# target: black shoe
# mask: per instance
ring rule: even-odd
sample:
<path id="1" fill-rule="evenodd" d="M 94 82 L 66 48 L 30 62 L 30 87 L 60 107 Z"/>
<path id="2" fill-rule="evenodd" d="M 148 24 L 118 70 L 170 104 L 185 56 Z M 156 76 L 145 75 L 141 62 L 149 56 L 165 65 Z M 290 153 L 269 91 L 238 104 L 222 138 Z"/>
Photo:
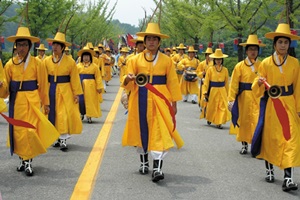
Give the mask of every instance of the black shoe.
<path id="1" fill-rule="evenodd" d="M 25 170 L 24 170 L 26 175 L 29 176 L 33 176 L 34 174 L 33 169 L 31 164 L 32 160 L 26 160 L 24 161 L 25 165 Z"/>
<path id="2" fill-rule="evenodd" d="M 196 104 L 196 101 L 192 100 L 192 104 Z"/>
<path id="3" fill-rule="evenodd" d="M 243 146 L 240 152 L 240 154 L 247 154 L 248 152 L 247 153 L 248 148 L 248 145 L 244 145 L 243 143 Z"/>
<path id="4" fill-rule="evenodd" d="M 283 191 L 287 192 L 291 190 L 296 190 L 298 189 L 298 185 L 296 183 L 295 184 L 291 178 L 285 178 L 283 182 L 282 189 Z"/>
<path id="5" fill-rule="evenodd" d="M 20 172 L 24 171 L 25 169 L 25 163 L 21 157 L 20 160 L 20 164 L 17 168 L 17 171 Z"/>
<path id="6" fill-rule="evenodd" d="M 143 175 L 150 173 L 149 172 L 149 164 L 148 163 L 144 165 L 142 163 L 139 169 L 139 173 Z"/>
<path id="7" fill-rule="evenodd" d="M 84 115 L 81 115 L 81 120 L 85 119 L 84 118 Z"/>
<path id="8" fill-rule="evenodd" d="M 67 142 L 66 144 L 66 139 L 60 139 L 60 150 L 64 152 L 66 152 L 68 149 Z"/>
<path id="9" fill-rule="evenodd" d="M 153 182 L 157 182 L 164 179 L 164 175 L 162 171 L 153 171 L 152 176 L 152 180 Z"/>
<path id="10" fill-rule="evenodd" d="M 164 175 L 161 169 L 162 169 L 163 160 L 153 160 L 153 165 L 152 180 L 153 182 L 157 182 L 164 179 Z"/>
<path id="11" fill-rule="evenodd" d="M 60 139 L 59 139 L 51 146 L 56 147 L 60 147 Z"/>
<path id="12" fill-rule="evenodd" d="M 269 171 L 267 168 L 266 173 L 267 174 L 265 178 L 266 182 L 273 183 L 275 180 L 274 173 L 274 169 L 270 169 Z"/>
<path id="13" fill-rule="evenodd" d="M 211 122 L 209 121 L 206 122 L 208 123 L 206 124 L 211 125 Z"/>
<path id="14" fill-rule="evenodd" d="M 223 129 L 222 125 L 220 124 L 216 126 L 218 129 Z"/>
<path id="15" fill-rule="evenodd" d="M 140 154 L 141 165 L 140 166 L 139 170 L 140 174 L 144 175 L 149 173 L 149 164 L 148 157 L 148 153 L 144 153 L 146 154 Z"/>
<path id="16" fill-rule="evenodd" d="M 92 123 L 91 117 L 87 117 L 88 123 Z"/>
<path id="17" fill-rule="evenodd" d="M 183 100 L 183 102 L 187 102 L 187 100 Z"/>

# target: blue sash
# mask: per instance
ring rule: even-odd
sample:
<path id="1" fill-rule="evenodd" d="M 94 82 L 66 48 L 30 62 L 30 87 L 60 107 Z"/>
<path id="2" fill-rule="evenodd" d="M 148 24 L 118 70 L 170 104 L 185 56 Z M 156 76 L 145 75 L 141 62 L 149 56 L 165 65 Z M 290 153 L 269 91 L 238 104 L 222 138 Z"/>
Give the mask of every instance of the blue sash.
<path id="1" fill-rule="evenodd" d="M 208 90 L 207 95 L 208 98 L 210 93 L 211 87 L 225 87 L 225 82 L 218 82 L 210 81 Z"/>
<path id="2" fill-rule="evenodd" d="M 239 124 L 237 122 L 239 117 L 239 113 L 238 98 L 241 93 L 245 90 L 251 90 L 252 83 L 246 83 L 240 82 L 239 85 L 239 89 L 238 94 L 237 94 L 231 111 L 232 115 L 232 122 L 235 128 L 235 126 L 238 126 L 239 128 Z"/>
<path id="3" fill-rule="evenodd" d="M 266 106 L 268 99 L 268 95 L 266 91 L 264 95 L 261 99 L 260 102 L 260 109 L 258 122 L 252 139 L 251 148 L 251 153 L 253 157 L 255 157 L 260 154 L 261 148 L 262 139 L 264 123 L 265 113 Z M 282 91 L 282 95 L 280 96 L 286 96 L 293 95 L 293 86 L 292 84 L 288 86 L 288 91 L 286 92 L 284 86 L 281 86 Z"/>
<path id="4" fill-rule="evenodd" d="M 80 96 L 79 94 L 79 108 L 81 115 L 85 115 L 86 114 L 86 110 L 84 96 L 82 93 Z M 82 81 L 85 79 L 95 79 L 95 78 L 94 74 L 80 74 L 80 80 L 82 85 Z"/>
<path id="5" fill-rule="evenodd" d="M 148 141 L 149 133 L 147 119 L 147 113 L 148 89 L 145 87 L 139 87 L 138 90 L 138 94 L 139 114 L 140 128 L 141 138 L 143 149 L 145 153 L 148 151 Z M 166 76 L 153 76 L 152 83 L 150 84 L 155 85 L 162 84 L 166 84 Z M 148 75 L 148 79 L 149 81 L 149 77 Z"/>
<path id="6" fill-rule="evenodd" d="M 37 89 L 38 89 L 37 81 L 36 80 L 32 80 L 30 81 L 22 81 L 22 84 L 21 89 L 20 86 L 21 82 L 19 81 L 10 81 L 9 90 L 10 93 L 9 98 L 9 117 L 14 118 L 14 107 L 17 94 L 18 91 L 33 91 Z M 13 125 L 9 124 L 9 128 L 10 144 L 10 151 L 11 155 L 13 155 L 14 149 L 14 141 L 13 137 L 14 127 Z"/>
<path id="7" fill-rule="evenodd" d="M 62 83 L 66 83 L 70 82 L 70 77 L 69 75 L 59 76 L 56 77 L 56 82 L 54 82 L 54 76 L 50 75 L 48 75 L 48 81 L 50 84 L 49 94 L 50 104 L 50 111 L 48 115 L 48 118 L 51 123 L 55 126 L 55 119 L 56 101 L 56 90 L 57 84 Z"/>

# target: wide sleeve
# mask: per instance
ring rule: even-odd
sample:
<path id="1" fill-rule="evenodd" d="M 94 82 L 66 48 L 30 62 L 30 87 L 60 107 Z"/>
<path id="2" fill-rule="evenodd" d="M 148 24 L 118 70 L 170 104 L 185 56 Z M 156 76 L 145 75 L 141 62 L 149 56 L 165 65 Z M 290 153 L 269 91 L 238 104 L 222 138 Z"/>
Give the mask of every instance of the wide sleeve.
<path id="1" fill-rule="evenodd" d="M 265 91 L 265 87 L 263 83 L 261 86 L 259 86 L 258 81 L 260 77 L 268 78 L 267 77 L 267 75 L 265 69 L 265 63 L 264 61 L 259 65 L 258 72 L 259 76 L 258 76 L 254 79 L 251 89 L 252 87 L 252 91 L 255 97 L 258 98 L 262 97 Z"/>
<path id="2" fill-rule="evenodd" d="M 239 88 L 239 84 L 241 77 L 241 70 L 240 68 L 241 66 L 239 62 L 234 68 L 231 78 L 229 89 L 228 97 L 228 101 L 234 101 L 236 97 L 236 96 L 238 93 Z"/>
<path id="3" fill-rule="evenodd" d="M 177 65 L 177 69 L 180 70 L 184 70 L 185 68 L 186 63 L 186 59 L 182 59 Z"/>
<path id="4" fill-rule="evenodd" d="M 76 64 L 74 60 L 73 60 L 69 62 L 73 62 L 71 64 L 70 75 L 70 79 L 72 90 L 74 97 L 75 95 L 79 95 L 83 94 L 82 88 L 81 86 L 80 79 L 78 71 Z"/>
<path id="5" fill-rule="evenodd" d="M 6 98 L 9 94 L 7 82 L 6 75 L 5 69 L 4 71 L 2 64 L 2 62 L 0 59 L 0 80 L 2 83 L 3 84 L 1 88 L 0 86 L 0 97 L 2 98 Z M 4 67 L 8 68 L 7 66 Z"/>
<path id="6" fill-rule="evenodd" d="M 229 87 L 229 74 L 227 69 L 226 67 L 225 76 L 225 88 L 227 93 L 228 93 Z"/>
<path id="7" fill-rule="evenodd" d="M 299 114 L 300 110 L 300 79 L 299 81 L 300 77 L 300 67 L 299 62 L 300 61 L 296 60 L 296 64 L 294 76 L 295 76 L 293 80 L 294 94 L 294 96 L 296 104 L 296 109 Z"/>
<path id="8" fill-rule="evenodd" d="M 204 81 L 203 88 L 203 93 L 204 95 L 208 93 L 209 84 L 211 79 L 212 74 L 212 70 L 211 69 L 213 68 L 209 68 L 207 71 Z"/>
<path id="9" fill-rule="evenodd" d="M 48 105 L 50 104 L 49 99 L 49 90 L 48 75 L 47 70 L 44 64 L 44 62 L 41 62 L 38 58 L 34 58 L 36 63 L 37 69 L 37 81 L 39 86 L 38 89 L 40 98 L 43 105 Z"/>
<path id="10" fill-rule="evenodd" d="M 169 91 L 171 95 L 172 100 L 170 101 L 178 101 L 182 99 L 181 90 L 180 92 L 180 87 L 177 76 L 175 69 L 175 67 L 171 59 L 170 58 L 169 67 L 167 73 L 167 86 Z"/>
<path id="11" fill-rule="evenodd" d="M 136 57 L 135 58 L 129 59 L 127 63 L 127 74 L 132 74 L 136 75 L 137 72 L 136 71 L 134 68 Z M 130 81 L 127 85 L 124 85 L 124 82 L 127 75 L 125 75 L 122 82 L 121 87 L 122 87 L 127 90 L 131 90 L 132 89 L 134 85 L 134 81 Z M 119 62 L 121 58 L 120 56 L 119 60 Z"/>
<path id="12" fill-rule="evenodd" d="M 102 89 L 104 89 L 104 87 L 101 74 L 100 71 L 100 69 L 96 66 L 95 65 L 95 70 L 94 74 L 96 83 L 96 88 L 97 90 Z"/>
<path id="13" fill-rule="evenodd" d="M 201 79 L 203 78 L 203 71 L 202 66 L 202 62 L 199 62 L 196 69 L 197 76 Z"/>

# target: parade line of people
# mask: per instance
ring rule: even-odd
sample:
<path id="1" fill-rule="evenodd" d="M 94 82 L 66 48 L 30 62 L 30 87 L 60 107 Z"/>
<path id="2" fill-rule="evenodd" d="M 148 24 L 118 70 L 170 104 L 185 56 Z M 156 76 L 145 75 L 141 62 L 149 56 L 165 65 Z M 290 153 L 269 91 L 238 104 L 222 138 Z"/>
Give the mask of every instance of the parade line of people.
<path id="1" fill-rule="evenodd" d="M 187 47 L 181 42 L 178 47 L 160 49 L 161 41 L 170 37 L 161 33 L 158 23 L 149 23 L 145 31 L 136 33 L 137 37 L 131 41 L 137 45 L 133 52 L 125 46 L 120 49 L 120 55 L 117 59 L 112 56 L 112 49 L 107 48 L 101 43 L 94 47 L 90 41 L 78 52 L 76 61 L 70 56 L 68 47 L 72 44 L 66 41 L 66 34 L 57 31 L 55 37 L 46 39 L 52 43 L 52 54 L 47 57 L 45 53 L 48 49 L 42 44 L 37 48 L 39 56 L 33 57 L 30 53 L 31 47 L 41 39 L 30 35 L 28 27 L 19 27 L 16 34 L 6 39 L 14 44 L 16 53 L 0 70 L 0 89 L 1 111 L 6 112 L 3 98 L 9 97 L 9 117 L 27 122 L 37 128 L 30 128 L 9 124 L 8 142 L 11 153 L 19 155 L 20 163 L 16 171 L 24 171 L 27 176 L 32 176 L 34 172 L 32 166 L 33 158 L 46 152 L 49 146 L 57 147 L 64 152 L 68 151 L 67 140 L 74 134 L 81 134 L 83 127 L 82 121 L 86 119 L 88 123 L 93 123 L 92 118 L 102 117 L 101 104 L 112 76 L 118 74 L 120 85 L 124 90 L 121 102 L 128 112 L 121 145 L 136 147 L 140 162 L 138 169 L 141 174 L 148 174 L 150 170 L 148 153 L 153 160 L 152 181 L 157 182 L 165 178 L 162 168 L 164 159 L 174 145 L 179 149 L 185 144 L 176 128 L 177 101 L 181 101 L 198 105 L 201 111 L 199 118 L 206 120 L 208 125 L 214 124 L 220 130 L 230 120 L 229 134 L 235 134 L 237 141 L 241 143 L 240 155 L 251 153 L 253 157 L 265 160 L 266 172 L 265 182 L 275 182 L 274 165 L 284 170 L 282 191 L 298 190 L 298 186 L 293 180 L 293 169 L 300 166 L 300 67 L 298 59 L 289 55 L 288 51 L 292 40 L 300 40 L 299 36 L 291 34 L 289 24 L 279 24 L 276 30 L 265 34 L 265 37 L 273 41 L 273 53 L 262 61 L 258 60 L 259 49 L 266 45 L 258 41 L 257 35 L 251 34 L 244 43 L 238 44 L 245 48 L 245 59 L 236 64 L 230 78 L 226 64 L 227 55 L 221 49 L 209 47 L 203 53 L 206 60 L 200 61 L 197 57 L 197 52 L 192 45 Z"/>

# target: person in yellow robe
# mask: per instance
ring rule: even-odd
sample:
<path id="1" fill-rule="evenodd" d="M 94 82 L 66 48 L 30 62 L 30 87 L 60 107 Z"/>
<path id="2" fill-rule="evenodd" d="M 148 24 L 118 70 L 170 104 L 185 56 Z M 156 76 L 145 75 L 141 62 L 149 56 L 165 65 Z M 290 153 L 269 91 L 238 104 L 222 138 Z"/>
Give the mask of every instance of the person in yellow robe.
<path id="1" fill-rule="evenodd" d="M 228 99 L 229 109 L 232 113 L 232 123 L 235 130 L 233 133 L 236 134 L 236 140 L 242 143 L 242 148 L 239 154 L 247 154 L 248 150 L 248 144 L 251 144 L 252 138 L 257 124 L 259 111 L 259 98 L 255 97 L 253 92 L 251 91 L 251 87 L 254 80 L 257 76 L 258 67 L 261 62 L 257 59 L 259 50 L 259 48 L 265 46 L 265 44 L 259 43 L 257 35 L 249 35 L 246 43 L 239 44 L 240 46 L 244 46 L 247 57 L 242 61 L 237 64 L 234 69 L 232 74 L 229 89 Z"/>
<path id="2" fill-rule="evenodd" d="M 126 62 L 133 57 L 138 54 L 144 51 L 145 49 L 144 42 L 144 38 L 140 36 L 134 39 L 130 39 L 132 40 L 130 41 L 135 43 L 135 48 L 134 52 L 127 56 L 126 59 L 127 60 Z M 127 110 L 128 106 L 128 100 L 130 92 L 131 91 L 125 90 L 124 89 L 124 94 L 122 95 L 121 102 L 126 110 Z M 127 67 L 123 76 L 127 75 Z"/>
<path id="3" fill-rule="evenodd" d="M 164 34 L 161 34 L 158 24 L 154 23 L 149 23 L 145 32 L 140 32 L 136 35 L 144 37 L 145 50 L 132 58 L 128 62 L 128 73 L 121 86 L 131 91 L 128 106 L 128 117 L 124 131 L 122 142 L 122 146 L 136 146 L 140 154 L 141 164 L 139 171 L 142 174 L 147 174 L 149 170 L 148 153 L 149 151 L 153 159 L 152 181 L 157 182 L 165 178 L 162 169 L 163 160 L 170 148 L 174 147 L 173 138 L 178 148 L 183 147 L 183 142 L 172 121 L 172 117 L 175 117 L 177 110 L 177 101 L 181 100 L 181 95 L 176 74 L 172 60 L 167 56 L 158 50 L 161 39 L 170 37 Z M 140 84 L 144 79 L 145 83 L 150 82 L 144 87 L 140 87 L 135 83 L 136 77 Z M 136 76 L 143 73 L 141 80 Z"/>
<path id="4" fill-rule="evenodd" d="M 59 135 L 55 128 L 47 119 L 48 118 L 44 115 L 49 113 L 49 102 L 47 76 L 47 71 L 39 59 L 30 55 L 30 50 L 34 42 L 39 42 L 39 38 L 31 36 L 28 27 L 19 27 L 15 36 L 8 37 L 7 40 L 16 43 L 17 55 L 7 62 L 4 69 L 5 75 L 4 80 L 1 80 L 0 85 L 0 96 L 5 99 L 9 94 L 9 117 L 27 122 L 34 126 L 36 129 L 17 126 L 9 125 L 9 143 L 11 154 L 16 153 L 20 159 L 20 164 L 17 168 L 17 171 L 24 171 L 27 176 L 32 176 L 34 173 L 31 163 L 33 158 L 43 153 L 46 153 L 46 149 L 57 139 Z M 41 112 L 41 103 L 44 108 L 45 114 Z"/>
<path id="5" fill-rule="evenodd" d="M 256 97 L 261 97 L 259 118 L 257 127 L 254 134 L 251 147 L 251 151 L 252 155 L 265 160 L 267 171 L 266 182 L 275 182 L 273 165 L 277 166 L 281 169 L 284 169 L 284 180 L 282 186 L 283 191 L 297 190 L 298 186 L 293 180 L 293 167 L 300 166 L 300 78 L 300 68 L 298 59 L 288 55 L 288 50 L 291 44 L 291 40 L 299 40 L 300 37 L 291 34 L 289 24 L 280 23 L 275 32 L 266 33 L 265 37 L 273 40 L 274 53 L 262 61 L 259 67 L 258 72 L 259 77 L 256 77 L 252 85 L 252 90 Z M 264 81 L 265 81 L 271 86 L 277 85 L 280 89 L 274 89 L 282 94 L 276 99 L 268 98 Z M 283 109 L 277 114 L 279 108 L 276 102 L 282 103 Z M 285 123 L 280 120 L 282 115 L 286 117 L 282 120 L 286 122 Z M 273 88 L 270 94 L 276 95 Z"/>
<path id="6" fill-rule="evenodd" d="M 125 75 L 127 74 L 127 60 L 128 54 L 129 52 L 127 47 L 123 47 L 120 51 L 121 54 L 118 60 L 118 65 L 120 73 L 119 77 L 120 79 L 120 83 L 122 83 Z"/>
<path id="7" fill-rule="evenodd" d="M 104 70 L 105 68 L 105 76 L 104 78 L 106 86 L 108 86 L 108 82 L 112 79 L 112 68 L 114 65 L 114 59 L 113 59 L 111 54 L 111 50 L 108 46 L 105 50 L 105 53 L 107 57 L 108 60 L 109 58 L 109 62 L 106 62 L 105 65 Z"/>
<path id="8" fill-rule="evenodd" d="M 70 54 L 70 49 L 66 46 L 64 50 L 64 54 L 69 57 L 73 59 L 71 52 Z"/>
<path id="9" fill-rule="evenodd" d="M 102 79 L 104 87 L 104 91 L 106 92 L 106 88 L 107 84 L 105 80 L 106 74 L 105 66 L 106 64 L 110 64 L 110 60 L 111 61 L 109 57 L 105 54 L 105 48 L 102 43 L 98 44 L 99 54 L 99 66 L 102 77 Z"/>
<path id="10" fill-rule="evenodd" d="M 95 52 L 87 47 L 85 47 L 77 53 L 82 58 L 81 62 L 77 64 L 77 66 L 83 90 L 83 95 L 79 95 L 79 105 L 81 116 L 82 121 L 85 114 L 87 117 L 88 123 L 92 123 L 92 117 L 98 118 L 102 116 L 100 105 L 98 99 L 98 93 L 101 93 L 103 89 L 102 79 L 99 68 L 93 61 Z"/>
<path id="11" fill-rule="evenodd" d="M 205 77 L 206 72 L 208 68 L 208 67 L 213 66 L 213 62 L 211 58 L 208 56 L 210 55 L 214 52 L 213 51 L 211 47 L 208 47 L 205 52 L 203 52 L 205 55 L 205 60 L 201 61 L 200 64 L 200 65 L 197 71 L 198 76 L 200 85 L 199 87 L 198 98 L 198 104 L 201 109 L 200 109 L 201 111 L 204 106 L 205 102 L 202 100 L 204 100 L 202 90 L 203 92 L 203 85 Z"/>
<path id="12" fill-rule="evenodd" d="M 223 66 L 224 60 L 228 55 L 222 53 L 222 49 L 216 49 L 214 53 L 208 57 L 213 58 L 214 65 L 208 68 L 204 82 L 203 89 L 203 93 L 207 102 L 207 105 L 203 112 L 208 124 L 210 125 L 212 123 L 217 125 L 217 128 L 222 129 L 222 124 L 224 124 L 230 120 L 230 113 L 228 109 L 228 104 L 227 97 L 229 85 L 229 81 L 228 80 L 229 76 L 227 68 Z"/>
<path id="13" fill-rule="evenodd" d="M 47 56 L 45 53 L 46 50 L 49 50 L 46 48 L 45 47 L 43 43 L 41 43 L 38 48 L 36 48 L 38 51 L 38 56 L 35 56 L 41 60 L 44 60 Z"/>
<path id="14" fill-rule="evenodd" d="M 177 50 L 175 46 L 174 48 L 173 46 L 172 51 L 171 57 L 175 56 L 177 54 Z"/>
<path id="15" fill-rule="evenodd" d="M 173 56 L 172 59 L 175 65 L 175 69 L 177 74 L 178 80 L 178 82 L 180 82 L 182 77 L 183 71 L 184 70 L 179 70 L 178 68 L 178 64 L 182 59 L 187 58 L 189 57 L 185 54 L 184 55 L 186 47 L 182 44 L 184 43 L 179 43 L 181 44 L 177 47 L 176 48 L 178 52 L 178 53 Z"/>
<path id="16" fill-rule="evenodd" d="M 190 46 L 188 50 L 188 58 L 185 58 L 180 61 L 177 65 L 177 69 L 181 71 L 183 71 L 183 75 L 181 78 L 180 82 L 181 92 L 183 96 L 183 101 L 186 102 L 188 101 L 190 95 L 191 102 L 194 104 L 198 103 L 197 102 L 197 97 L 199 89 L 198 82 L 197 71 L 200 66 L 200 61 L 196 58 L 195 57 L 197 50 L 194 50 L 194 46 Z"/>
<path id="17" fill-rule="evenodd" d="M 82 122 L 80 116 L 78 103 L 79 99 L 79 95 L 83 94 L 79 76 L 75 61 L 71 57 L 64 55 L 64 50 L 66 46 L 70 46 L 71 44 L 65 40 L 65 33 L 57 32 L 54 38 L 48 38 L 47 41 L 52 42 L 53 54 L 44 60 L 44 64 L 47 70 L 48 76 L 48 80 L 50 88 L 49 90 L 50 104 L 50 112 L 48 117 L 51 122 L 56 128 L 60 134 L 59 138 L 53 146 L 58 147 L 63 151 L 68 151 L 67 141 L 71 136 L 71 134 L 81 134 L 82 130 Z"/>
<path id="18" fill-rule="evenodd" d="M 167 56 L 171 57 L 171 49 L 170 48 L 166 48 L 165 51 L 164 51 Z"/>

